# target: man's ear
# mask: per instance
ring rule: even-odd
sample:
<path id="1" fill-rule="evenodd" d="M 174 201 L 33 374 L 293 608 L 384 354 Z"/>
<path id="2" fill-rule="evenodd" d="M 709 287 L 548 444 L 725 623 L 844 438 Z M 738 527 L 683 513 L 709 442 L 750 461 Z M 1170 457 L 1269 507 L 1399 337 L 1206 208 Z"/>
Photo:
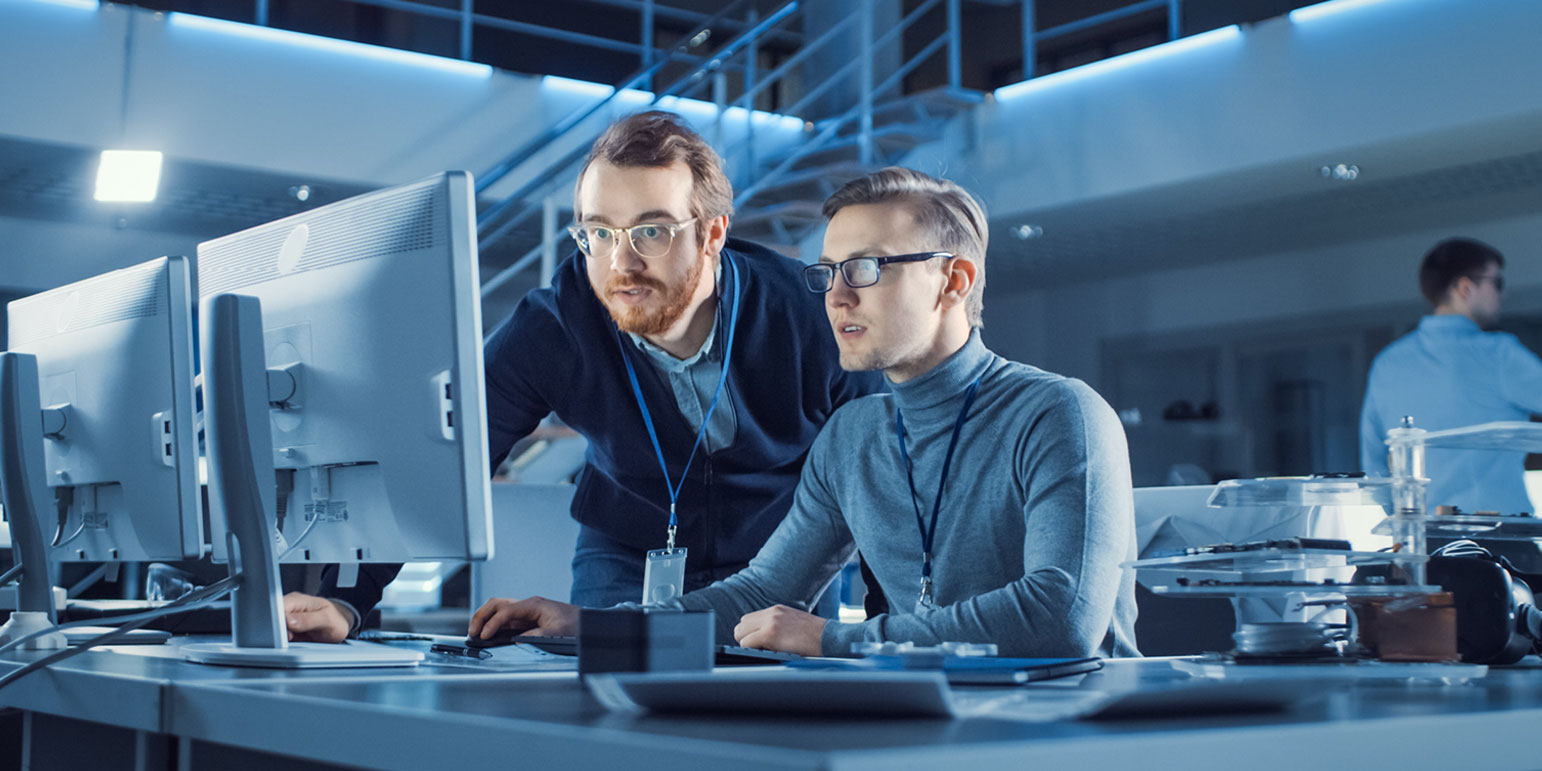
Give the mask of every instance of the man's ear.
<path id="1" fill-rule="evenodd" d="M 1476 282 L 1467 276 L 1460 276 L 1451 286 L 1448 292 L 1448 301 L 1459 301 L 1463 303 L 1467 303 L 1476 287 Z"/>
<path id="2" fill-rule="evenodd" d="M 969 258 L 962 256 L 955 256 L 948 261 L 944 267 L 945 283 L 941 300 L 942 307 L 949 308 L 964 303 L 974 286 L 978 268 Z"/>
<path id="3" fill-rule="evenodd" d="M 719 215 L 701 222 L 706 236 L 704 246 L 706 253 L 715 257 L 719 255 L 726 241 L 728 229 L 728 215 Z"/>

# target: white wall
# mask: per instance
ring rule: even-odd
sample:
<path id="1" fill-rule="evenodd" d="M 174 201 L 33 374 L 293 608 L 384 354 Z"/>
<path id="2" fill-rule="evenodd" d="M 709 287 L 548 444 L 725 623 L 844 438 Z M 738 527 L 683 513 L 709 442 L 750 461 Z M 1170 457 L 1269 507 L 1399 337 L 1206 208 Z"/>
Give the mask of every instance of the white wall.
<path id="1" fill-rule="evenodd" d="M 1057 206 L 1194 180 L 1295 159 L 1330 159 L 1337 150 L 1396 146 L 1418 137 L 1424 156 L 1394 159 L 1406 171 L 1449 165 L 1502 154 L 1517 141 L 1535 144 L 1542 119 L 1542 45 L 1542 4 L 1532 0 L 1382 0 L 1356 4 L 1334 15 L 1298 21 L 1281 16 L 1234 32 L 1217 32 L 1004 88 L 977 116 L 978 149 L 962 161 L 981 173 L 984 196 L 998 214 Z M 1315 184 L 1307 174 L 1296 185 Z"/>
<path id="2" fill-rule="evenodd" d="M 1107 278 L 1045 289 L 1014 290 L 997 285 L 988 290 L 986 306 L 986 339 L 997 352 L 1099 385 L 1102 342 L 1115 337 L 1208 332 L 1225 328 L 1241 336 L 1250 328 L 1319 328 L 1345 318 L 1363 319 L 1385 310 L 1388 322 L 1415 321 L 1423 306 L 1417 286 L 1417 268 L 1425 252 L 1437 241 L 1457 234 L 1486 240 L 1507 255 L 1507 313 L 1542 310 L 1542 214 L 1485 223 L 1455 231 L 1437 229 L 1301 252 L 1289 252 L 1230 262 Z"/>

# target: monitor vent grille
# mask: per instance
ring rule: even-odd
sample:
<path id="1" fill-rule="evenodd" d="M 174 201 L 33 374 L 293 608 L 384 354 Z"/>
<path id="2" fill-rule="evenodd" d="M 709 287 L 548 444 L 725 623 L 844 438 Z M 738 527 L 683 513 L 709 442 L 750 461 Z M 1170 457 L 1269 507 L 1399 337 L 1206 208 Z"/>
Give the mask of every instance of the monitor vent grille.
<path id="1" fill-rule="evenodd" d="M 9 347 L 14 349 L 62 334 L 129 319 L 151 317 L 164 313 L 167 299 L 159 281 L 165 270 L 165 260 L 155 260 L 144 264 L 111 272 L 11 302 L 8 307 L 8 329 Z"/>
<path id="2" fill-rule="evenodd" d="M 434 195 L 443 178 L 437 177 L 423 183 L 340 202 L 201 245 L 199 251 L 199 294 L 201 298 L 276 279 L 285 274 L 279 267 L 280 252 L 291 232 L 302 223 L 310 229 L 306 247 L 290 273 L 299 273 L 345 263 L 417 251 L 433 247 L 438 239 L 448 237 L 441 225 L 448 220 L 444 197 Z"/>

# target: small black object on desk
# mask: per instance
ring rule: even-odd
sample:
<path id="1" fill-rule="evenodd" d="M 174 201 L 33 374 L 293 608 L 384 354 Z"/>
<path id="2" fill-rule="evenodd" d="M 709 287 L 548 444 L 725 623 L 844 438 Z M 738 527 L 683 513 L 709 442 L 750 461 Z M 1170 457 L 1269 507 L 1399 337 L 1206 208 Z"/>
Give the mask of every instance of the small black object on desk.
<path id="1" fill-rule="evenodd" d="M 645 610 L 605 610 L 584 608 L 580 612 L 579 675 L 606 672 L 651 672 L 711 670 L 714 662 L 715 615 L 710 611 Z"/>

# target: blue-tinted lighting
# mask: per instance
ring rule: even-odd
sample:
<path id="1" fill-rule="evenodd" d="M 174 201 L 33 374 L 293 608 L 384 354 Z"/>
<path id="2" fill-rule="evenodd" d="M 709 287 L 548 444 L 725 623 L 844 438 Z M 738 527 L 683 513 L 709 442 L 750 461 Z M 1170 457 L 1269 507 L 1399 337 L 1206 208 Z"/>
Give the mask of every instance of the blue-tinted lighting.
<path id="1" fill-rule="evenodd" d="M 607 85 L 557 76 L 547 75 L 542 78 L 542 85 L 583 97 L 602 99 L 610 95 L 615 88 Z M 674 111 L 691 118 L 707 121 L 715 119 L 717 108 L 714 103 L 701 100 L 669 96 L 659 100 L 657 107 Z M 801 118 L 770 112 L 756 110 L 753 114 L 756 125 L 773 124 L 789 130 L 801 130 L 805 124 Z M 653 92 L 627 88 L 615 101 L 623 107 L 636 108 L 652 103 Z M 725 109 L 725 120 L 743 122 L 747 112 L 743 107 L 731 106 Z"/>
<path id="2" fill-rule="evenodd" d="M 171 13 L 169 19 L 173 26 L 219 33 L 343 54 L 350 56 L 404 64 L 478 78 L 489 78 L 493 72 L 489 65 L 452 59 L 414 52 L 312 35 L 285 30 L 240 23 L 181 13 Z"/>
<path id="3" fill-rule="evenodd" d="M 46 4 L 66 7 L 84 10 L 95 11 L 99 9 L 100 5 L 99 0 L 36 0 L 39 2 Z"/>
<path id="4" fill-rule="evenodd" d="M 1360 7 L 1386 2 L 1388 0 L 1329 0 L 1327 1 L 1296 9 L 1289 13 L 1289 19 L 1292 23 L 1299 24 Z"/>
<path id="5" fill-rule="evenodd" d="M 1237 24 L 1225 27 L 1098 61 L 1074 68 L 1024 81 L 999 88 L 993 94 L 999 102 L 1043 90 L 1129 68 L 1197 49 L 1204 48 L 1240 38 L 1242 33 Z"/>

